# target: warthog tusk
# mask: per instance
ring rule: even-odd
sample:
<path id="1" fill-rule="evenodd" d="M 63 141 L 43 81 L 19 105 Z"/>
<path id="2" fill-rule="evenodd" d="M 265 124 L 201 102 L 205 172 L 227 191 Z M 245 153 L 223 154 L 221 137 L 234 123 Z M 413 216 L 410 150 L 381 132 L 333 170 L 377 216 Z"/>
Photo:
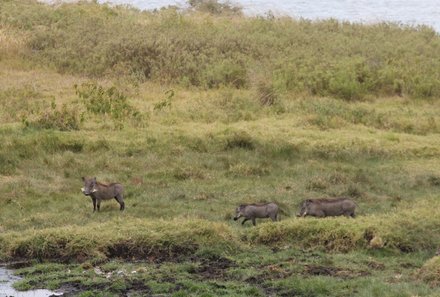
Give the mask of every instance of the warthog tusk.
<path id="1" fill-rule="evenodd" d="M 99 191 L 95 188 L 89 193 L 93 193 Z M 83 186 L 81 189 L 82 193 L 85 193 L 85 189 Z"/>

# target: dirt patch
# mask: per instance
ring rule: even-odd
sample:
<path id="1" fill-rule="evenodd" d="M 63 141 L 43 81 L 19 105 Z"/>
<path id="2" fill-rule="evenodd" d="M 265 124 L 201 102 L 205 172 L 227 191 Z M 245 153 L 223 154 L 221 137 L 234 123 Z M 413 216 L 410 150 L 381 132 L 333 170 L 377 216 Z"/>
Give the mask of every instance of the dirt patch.
<path id="1" fill-rule="evenodd" d="M 136 295 L 142 294 L 142 296 L 150 296 L 152 292 L 150 288 L 143 282 L 139 280 L 135 280 L 130 283 L 130 289 L 126 290 L 128 291 L 123 292 L 123 296 L 130 296 L 136 293 Z"/>
<path id="2" fill-rule="evenodd" d="M 335 267 L 328 266 L 310 265 L 305 265 L 304 270 L 304 274 L 309 275 L 322 275 L 341 278 L 344 279 L 349 279 L 364 276 L 370 275 L 370 273 L 366 271 L 356 271 L 347 269 L 343 269 Z"/>
<path id="3" fill-rule="evenodd" d="M 81 291 L 82 288 L 84 292 L 84 290 L 80 285 L 76 284 L 63 284 L 58 290 L 62 292 L 63 292 L 63 297 L 70 297 L 77 296 Z"/>
<path id="4" fill-rule="evenodd" d="M 235 262 L 223 257 L 216 256 L 208 258 L 202 258 L 200 262 L 200 266 L 193 271 L 206 279 L 226 279 L 226 270 L 229 268 L 238 266 Z"/>
<path id="5" fill-rule="evenodd" d="M 28 261 L 24 260 L 26 261 L 20 261 L 8 262 L 4 263 L 0 262 L 0 266 L 3 266 L 9 269 L 18 269 L 28 267 L 32 265 L 32 262 Z"/>
<path id="6" fill-rule="evenodd" d="M 261 268 L 265 272 L 260 276 L 267 280 L 282 279 L 284 279 L 292 275 L 294 271 L 290 271 L 290 270 L 283 267 L 283 264 L 272 264 L 261 267 Z"/>
<path id="7" fill-rule="evenodd" d="M 385 269 L 385 265 L 383 263 L 376 261 L 369 261 L 367 264 L 369 268 L 376 270 L 383 270 Z"/>
<path id="8" fill-rule="evenodd" d="M 278 290 L 272 287 L 265 284 L 266 277 L 263 275 L 256 275 L 258 276 L 253 276 L 246 279 L 245 282 L 263 290 L 265 294 L 265 296 L 278 296 Z"/>
<path id="9" fill-rule="evenodd" d="M 79 282 L 70 282 L 62 285 L 58 290 L 64 292 L 63 297 L 69 297 L 78 296 L 79 293 L 88 291 L 103 292 L 112 292 L 108 284 L 94 284 L 90 286 L 87 286 Z M 140 294 L 143 296 L 151 296 L 152 291 L 143 281 L 134 279 L 136 280 L 127 280 L 127 289 L 120 291 L 116 292 L 121 296 L 130 296 L 134 294 L 137 296 Z"/>
<path id="10" fill-rule="evenodd" d="M 410 269 L 414 268 L 418 268 L 420 267 L 412 263 L 406 262 L 405 263 L 401 263 L 400 266 L 403 268 Z"/>

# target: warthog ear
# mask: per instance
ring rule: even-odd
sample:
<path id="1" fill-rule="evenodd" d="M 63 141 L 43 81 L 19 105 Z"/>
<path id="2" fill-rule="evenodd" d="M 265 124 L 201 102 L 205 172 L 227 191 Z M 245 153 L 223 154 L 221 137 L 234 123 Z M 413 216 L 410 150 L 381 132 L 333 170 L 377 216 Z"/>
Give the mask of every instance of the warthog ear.
<path id="1" fill-rule="evenodd" d="M 82 180 L 85 181 L 85 177 L 83 175 Z"/>

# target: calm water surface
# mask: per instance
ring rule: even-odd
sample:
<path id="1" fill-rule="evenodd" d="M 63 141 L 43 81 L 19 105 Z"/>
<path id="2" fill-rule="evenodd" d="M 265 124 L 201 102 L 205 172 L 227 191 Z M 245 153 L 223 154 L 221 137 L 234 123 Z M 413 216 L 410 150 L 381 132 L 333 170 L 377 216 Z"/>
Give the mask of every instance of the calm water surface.
<path id="1" fill-rule="evenodd" d="M 247 15 L 263 15 L 271 10 L 275 15 L 286 15 L 311 19 L 320 19 L 333 18 L 355 22 L 374 23 L 385 21 L 390 21 L 412 25 L 419 25 L 424 24 L 432 27 L 438 32 L 440 32 L 440 0 L 320 0 L 291 0 L 287 1 L 275 0 L 238 0 L 230 2 L 239 4 Z M 99 0 L 99 2 L 108 2 L 120 4 L 129 4 L 142 9 L 153 9 L 171 5 L 176 5 L 184 8 L 186 1 L 182 0 L 155 0 L 151 1 L 141 0 Z"/>

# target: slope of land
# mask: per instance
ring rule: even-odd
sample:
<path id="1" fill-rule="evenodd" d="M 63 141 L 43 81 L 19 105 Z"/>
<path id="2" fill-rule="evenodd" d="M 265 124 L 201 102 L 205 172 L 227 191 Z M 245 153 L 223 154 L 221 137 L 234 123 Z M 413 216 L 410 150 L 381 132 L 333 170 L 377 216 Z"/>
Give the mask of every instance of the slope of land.
<path id="1" fill-rule="evenodd" d="M 134 9 L 86 3 L 50 6 L 31 1 L 4 1 L 0 3 L 0 204 L 0 260 L 5 261 L 28 261 L 32 265 L 17 271 L 26 278 L 16 285 L 21 289 L 34 287 L 61 288 L 80 296 L 165 296 L 438 296 L 439 266 L 435 253 L 440 243 L 440 135 L 440 61 L 440 36 L 428 28 L 408 28 L 390 24 L 367 26 L 330 21 L 312 22 L 281 18 L 248 18 L 231 8 L 203 11 L 201 5 L 182 13 L 171 8 L 156 12 L 141 12 Z M 358 204 L 358 216 L 354 218 L 296 218 L 300 203 L 306 198 L 348 196 Z M 100 213 L 93 213 L 92 201 L 80 193 L 82 176 L 95 176 L 102 182 L 118 181 L 125 185 L 126 210 L 120 213 L 116 201 L 104 201 Z M 242 202 L 278 201 L 284 211 L 280 222 L 257 221 L 257 227 L 243 226 L 232 220 L 235 207 Z"/>

